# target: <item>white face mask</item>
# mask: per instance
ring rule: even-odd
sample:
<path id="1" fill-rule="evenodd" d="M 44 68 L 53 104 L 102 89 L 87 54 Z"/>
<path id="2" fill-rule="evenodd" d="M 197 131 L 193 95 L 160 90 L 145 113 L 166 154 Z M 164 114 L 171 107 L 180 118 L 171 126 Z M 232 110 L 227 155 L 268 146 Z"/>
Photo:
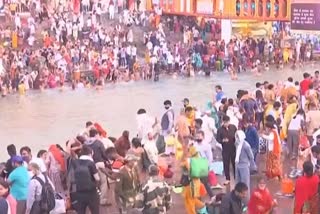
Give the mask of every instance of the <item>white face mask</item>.
<path id="1" fill-rule="evenodd" d="M 32 171 L 28 171 L 28 173 L 31 178 L 35 176 L 35 173 Z"/>

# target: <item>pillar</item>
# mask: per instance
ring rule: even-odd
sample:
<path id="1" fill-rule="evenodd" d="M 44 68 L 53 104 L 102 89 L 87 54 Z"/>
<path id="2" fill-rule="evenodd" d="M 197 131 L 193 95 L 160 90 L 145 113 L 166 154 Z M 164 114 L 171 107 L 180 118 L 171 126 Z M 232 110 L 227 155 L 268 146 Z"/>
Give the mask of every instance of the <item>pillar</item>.
<path id="1" fill-rule="evenodd" d="M 284 7 L 283 9 L 284 5 L 284 1 L 283 3 L 284 0 L 279 0 L 279 16 L 278 17 L 280 18 L 284 18 L 283 14 L 284 15 L 283 13 L 284 9 Z"/>
<path id="2" fill-rule="evenodd" d="M 238 16 L 243 17 L 244 15 L 244 0 L 240 0 L 240 15 Z"/>
<path id="3" fill-rule="evenodd" d="M 266 16 L 266 2 L 268 1 L 264 0 L 262 2 L 263 7 L 262 8 L 262 17 L 265 18 Z"/>
<path id="4" fill-rule="evenodd" d="M 287 3 L 286 8 L 287 14 L 286 18 L 290 20 L 291 14 L 291 0 L 287 0 Z"/>
<path id="5" fill-rule="evenodd" d="M 253 17 L 251 15 L 251 11 L 252 9 L 251 4 L 253 0 L 247 0 L 247 11 L 248 15 L 246 16 Z"/>
<path id="6" fill-rule="evenodd" d="M 270 0 L 270 5 L 271 3 L 270 8 L 271 6 L 270 11 L 270 17 L 274 18 L 275 16 L 274 17 L 275 11 L 275 4 L 274 6 L 275 0 Z"/>
<path id="7" fill-rule="evenodd" d="M 257 17 L 258 15 L 257 16 L 258 12 L 258 6 L 259 0 L 254 0 L 255 4 L 255 8 L 254 17 Z"/>

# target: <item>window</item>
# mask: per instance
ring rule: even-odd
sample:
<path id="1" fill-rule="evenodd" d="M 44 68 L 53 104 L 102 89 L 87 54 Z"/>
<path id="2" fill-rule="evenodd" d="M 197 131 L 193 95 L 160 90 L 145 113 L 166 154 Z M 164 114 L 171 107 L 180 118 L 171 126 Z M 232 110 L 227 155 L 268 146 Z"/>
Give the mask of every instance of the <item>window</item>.
<path id="1" fill-rule="evenodd" d="M 236 15 L 239 16 L 240 14 L 241 5 L 240 4 L 240 0 L 236 0 Z"/>
<path id="2" fill-rule="evenodd" d="M 266 17 L 270 17 L 271 13 L 271 4 L 270 0 L 267 0 L 266 5 Z"/>
<path id="3" fill-rule="evenodd" d="M 279 0 L 275 0 L 274 5 L 274 17 L 278 17 L 279 15 Z"/>
<path id="4" fill-rule="evenodd" d="M 248 16 L 248 0 L 244 0 L 243 3 L 243 12 L 244 16 Z"/>
<path id="5" fill-rule="evenodd" d="M 255 0 L 251 0 L 251 16 L 254 16 L 255 14 L 256 7 L 255 2 Z"/>

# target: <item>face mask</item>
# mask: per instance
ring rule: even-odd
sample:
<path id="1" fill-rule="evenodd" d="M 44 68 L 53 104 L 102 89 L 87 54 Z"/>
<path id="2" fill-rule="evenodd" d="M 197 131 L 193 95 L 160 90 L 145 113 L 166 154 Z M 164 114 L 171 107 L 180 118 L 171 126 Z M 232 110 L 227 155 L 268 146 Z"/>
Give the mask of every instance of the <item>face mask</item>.
<path id="1" fill-rule="evenodd" d="M 195 141 L 199 143 L 203 142 L 202 141 L 202 139 L 196 139 Z"/>
<path id="2" fill-rule="evenodd" d="M 29 157 L 27 156 L 22 156 L 23 161 L 28 162 L 29 162 Z"/>
<path id="3" fill-rule="evenodd" d="M 165 108 L 167 111 L 170 107 L 169 106 L 165 106 Z"/>
<path id="4" fill-rule="evenodd" d="M 34 177 L 35 175 L 33 171 L 28 171 L 28 173 L 30 177 Z"/>

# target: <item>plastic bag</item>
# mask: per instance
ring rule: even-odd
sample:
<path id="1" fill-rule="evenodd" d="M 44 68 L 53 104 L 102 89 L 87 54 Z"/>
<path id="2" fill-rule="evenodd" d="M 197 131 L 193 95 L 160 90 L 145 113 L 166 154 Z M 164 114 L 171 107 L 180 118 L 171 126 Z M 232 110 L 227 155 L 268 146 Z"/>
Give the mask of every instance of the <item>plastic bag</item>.
<path id="1" fill-rule="evenodd" d="M 59 194 L 56 194 L 55 197 L 55 205 L 54 209 L 50 211 L 50 214 L 59 214 L 66 213 L 66 202 L 64 198 Z"/>

